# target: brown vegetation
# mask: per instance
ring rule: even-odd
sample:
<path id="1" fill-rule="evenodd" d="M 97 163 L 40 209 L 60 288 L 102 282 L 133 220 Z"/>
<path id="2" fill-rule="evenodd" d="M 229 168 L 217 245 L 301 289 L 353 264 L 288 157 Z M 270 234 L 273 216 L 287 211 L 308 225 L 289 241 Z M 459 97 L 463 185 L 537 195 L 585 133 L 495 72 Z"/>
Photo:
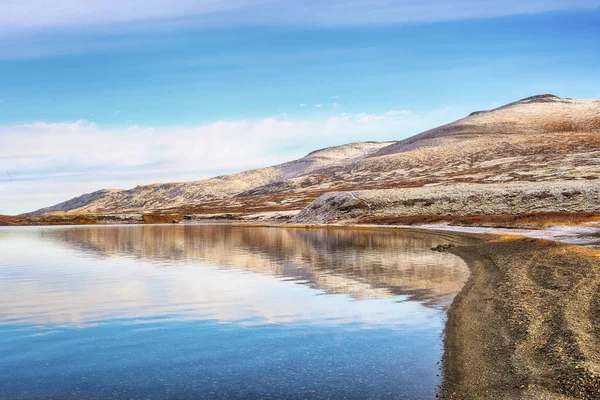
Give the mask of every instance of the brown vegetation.
<path id="1" fill-rule="evenodd" d="M 0 216 L 0 226 L 19 226 L 52 225 L 88 225 L 110 223 L 140 223 L 141 219 L 128 218 L 124 218 L 120 216 L 116 216 L 96 214 L 50 214 L 52 215 L 30 216 Z"/>
<path id="2" fill-rule="evenodd" d="M 179 214 L 144 214 L 142 217 L 144 224 L 151 224 L 170 223 L 175 220 L 180 222 L 183 216 Z"/>

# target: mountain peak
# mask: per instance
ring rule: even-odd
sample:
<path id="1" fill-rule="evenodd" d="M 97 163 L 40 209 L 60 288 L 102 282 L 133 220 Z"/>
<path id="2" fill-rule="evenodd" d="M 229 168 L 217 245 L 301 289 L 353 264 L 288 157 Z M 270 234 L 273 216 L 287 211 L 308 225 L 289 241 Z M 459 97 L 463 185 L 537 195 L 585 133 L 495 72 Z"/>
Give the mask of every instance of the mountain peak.
<path id="1" fill-rule="evenodd" d="M 502 136 L 504 141 L 507 135 L 533 135 L 556 132 L 567 133 L 579 132 L 586 133 L 600 131 L 600 100 L 578 100 L 567 98 L 563 98 L 550 94 L 544 94 L 525 98 L 494 109 L 473 112 L 467 117 L 433 129 L 403 140 L 382 149 L 375 153 L 372 157 L 408 151 L 420 147 L 433 145 L 433 141 L 462 139 L 473 139 L 479 137 L 497 137 Z"/>
<path id="2" fill-rule="evenodd" d="M 521 99 L 491 110 L 485 110 L 475 111 L 468 115 L 473 116 L 488 113 L 494 111 L 503 109 L 519 105 L 532 104 L 555 103 L 567 103 L 573 100 L 572 99 L 566 98 L 562 98 L 552 94 L 543 94 L 539 95 L 536 95 Z"/>
<path id="3" fill-rule="evenodd" d="M 525 98 L 520 100 L 514 103 L 519 103 L 523 104 L 530 103 L 539 103 L 556 102 L 564 100 L 566 100 L 552 94 L 543 94 L 541 95 L 536 95 Z"/>

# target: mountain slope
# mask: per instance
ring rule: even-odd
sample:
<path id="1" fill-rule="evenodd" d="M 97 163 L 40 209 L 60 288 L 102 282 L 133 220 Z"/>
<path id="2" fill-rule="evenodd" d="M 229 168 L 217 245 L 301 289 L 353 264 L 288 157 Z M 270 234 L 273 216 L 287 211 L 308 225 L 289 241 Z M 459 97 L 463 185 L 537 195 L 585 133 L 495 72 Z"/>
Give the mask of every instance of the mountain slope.
<path id="1" fill-rule="evenodd" d="M 562 99 L 549 95 L 525 99 L 494 110 L 474 113 L 463 119 L 423 133 L 388 146 L 369 157 L 358 161 L 349 168 L 341 168 L 337 174 L 355 186 L 369 175 L 377 173 L 377 181 L 371 184 L 371 188 L 386 188 L 392 186 L 421 186 L 425 184 L 460 182 L 486 183 L 516 181 L 533 181 L 563 179 L 595 179 L 600 177 L 600 101 Z"/>
<path id="2" fill-rule="evenodd" d="M 461 183 L 482 184 L 503 184 L 511 182 L 538 182 L 583 181 L 598 185 L 600 181 L 600 100 L 576 100 L 547 95 L 540 95 L 517 101 L 496 109 L 476 112 L 462 119 L 397 142 L 380 143 L 372 142 L 355 143 L 316 151 L 301 159 L 279 165 L 195 182 L 148 185 L 122 191 L 100 191 L 48 208 L 36 211 L 32 215 L 60 211 L 70 213 L 170 212 L 176 214 L 246 213 L 279 210 L 299 210 L 314 199 L 327 192 L 378 189 L 396 189 L 437 185 L 453 185 Z"/>
<path id="3" fill-rule="evenodd" d="M 450 139 L 468 140 L 481 138 L 490 139 L 490 138 L 503 139 L 505 135 L 542 135 L 548 133 L 588 132 L 600 131 L 600 101 L 564 99 L 553 95 L 538 95 L 514 102 L 496 109 L 474 112 L 465 118 L 443 126 L 430 130 L 393 144 L 382 149 L 373 155 L 374 157 L 384 155 L 405 152 L 419 147 L 439 145 Z"/>
<path id="4" fill-rule="evenodd" d="M 529 98 L 489 111 L 476 112 L 462 119 L 392 144 L 369 156 L 341 166 L 335 166 L 296 178 L 266 186 L 248 193 L 254 195 L 273 195 L 285 193 L 292 197 L 296 194 L 336 191 L 414 187 L 437 184 L 474 183 L 497 183 L 523 181 L 580 180 L 600 180 L 600 101 L 563 99 L 550 95 L 542 95 Z"/>
<path id="5" fill-rule="evenodd" d="M 347 164 L 369 155 L 390 144 L 390 142 L 358 142 L 314 151 L 303 158 L 275 166 L 220 176 L 205 180 L 181 183 L 169 183 L 138 186 L 129 190 L 106 189 L 83 195 L 59 204 L 32 212 L 24 215 L 40 215 L 56 212 L 92 212 L 96 213 L 153 210 L 194 205 L 199 202 L 225 198 L 266 185 L 290 179 L 325 168 Z"/>
<path id="6" fill-rule="evenodd" d="M 114 189 L 103 189 L 90 193 L 85 194 L 55 205 L 40 209 L 31 213 L 23 214 L 26 215 L 41 215 L 50 213 L 54 212 L 78 209 L 87 205 L 97 200 L 102 199 L 109 196 L 114 193 L 118 193 L 122 190 Z"/>

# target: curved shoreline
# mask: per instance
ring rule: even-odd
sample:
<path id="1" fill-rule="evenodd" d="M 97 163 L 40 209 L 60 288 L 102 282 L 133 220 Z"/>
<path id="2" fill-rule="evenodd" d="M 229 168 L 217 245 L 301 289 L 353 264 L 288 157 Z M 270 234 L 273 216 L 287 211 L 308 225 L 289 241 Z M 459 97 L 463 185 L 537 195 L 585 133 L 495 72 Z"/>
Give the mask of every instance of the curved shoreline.
<path id="1" fill-rule="evenodd" d="M 458 234 L 471 243 L 449 250 L 468 263 L 471 273 L 467 282 L 450 306 L 445 331 L 443 366 L 443 380 L 439 395 L 445 399 L 563 399 L 567 398 L 600 399 L 600 252 L 575 246 L 540 240 L 517 237 L 476 238 Z"/>
<path id="2" fill-rule="evenodd" d="M 448 309 L 444 337 L 444 352 L 442 360 L 443 381 L 439 388 L 438 398 L 448 399 L 600 399 L 600 251 L 553 241 L 508 235 L 454 232 L 392 226 L 346 225 L 351 229 L 391 229 L 429 233 L 461 245 L 447 250 L 462 258 L 468 265 L 470 272 L 469 278 Z M 299 228 L 327 227 L 332 225 L 295 225 Z"/>
<path id="3" fill-rule="evenodd" d="M 600 251 L 551 241 L 514 236 L 436 230 L 412 227 L 365 225 L 236 223 L 230 225 L 277 227 L 304 229 L 318 228 L 347 229 L 376 229 L 410 231 L 434 235 L 443 243 L 444 239 L 459 245 L 447 250 L 464 260 L 471 271 L 468 280 L 449 306 L 444 333 L 444 352 L 442 360 L 443 379 L 437 397 L 448 399 L 600 399 Z"/>

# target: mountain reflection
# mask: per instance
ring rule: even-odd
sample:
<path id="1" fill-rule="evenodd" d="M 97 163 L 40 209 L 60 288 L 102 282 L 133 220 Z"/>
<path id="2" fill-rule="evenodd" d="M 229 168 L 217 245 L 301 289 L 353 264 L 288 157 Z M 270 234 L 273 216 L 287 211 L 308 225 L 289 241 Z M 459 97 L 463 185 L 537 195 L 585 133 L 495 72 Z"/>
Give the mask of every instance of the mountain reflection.
<path id="1" fill-rule="evenodd" d="M 296 229 L 215 225 L 187 225 L 173 226 L 157 225 L 153 226 L 107 226 L 42 230 L 41 235 L 87 254 L 99 257 L 125 256 L 169 266 L 198 262 L 226 268 L 235 268 L 259 274 L 290 279 L 333 294 L 346 294 L 356 299 L 383 298 L 403 295 L 430 306 L 443 307 L 461 288 L 468 275 L 468 269 L 461 259 L 449 254 L 429 251 L 431 247 L 440 243 L 434 235 L 385 230 L 345 229 Z"/>

